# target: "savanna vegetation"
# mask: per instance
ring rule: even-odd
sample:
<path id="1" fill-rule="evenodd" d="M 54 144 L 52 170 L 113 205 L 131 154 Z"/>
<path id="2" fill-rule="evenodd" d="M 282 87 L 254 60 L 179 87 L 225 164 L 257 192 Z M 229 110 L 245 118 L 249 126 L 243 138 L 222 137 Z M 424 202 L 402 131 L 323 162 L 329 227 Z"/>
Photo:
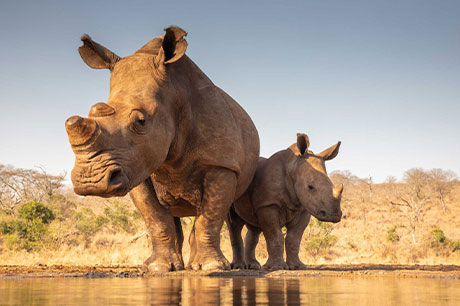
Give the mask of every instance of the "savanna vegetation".
<path id="1" fill-rule="evenodd" d="M 300 259 L 307 263 L 403 263 L 438 264 L 447 263 L 460 264 L 460 184 L 454 173 L 438 169 L 427 170 L 419 169 L 409 169 L 400 182 L 390 176 L 385 183 L 375 184 L 371 178 L 359 178 L 348 171 L 337 171 L 330 174 L 332 181 L 345 184 L 342 202 L 343 218 L 340 223 L 334 224 L 321 222 L 313 218 L 303 236 Z M 94 197 L 77 197 L 64 182 L 65 174 L 51 175 L 41 168 L 34 170 L 20 169 L 0 164 L 0 264 L 21 264 L 140 265 L 150 254 L 150 244 L 143 221 L 128 197 L 107 199 Z M 231 248 L 227 230 L 224 225 L 221 236 L 223 250 L 227 258 L 231 259 Z M 263 237 L 256 251 L 257 258 L 264 264 L 267 257 L 265 242 Z M 193 225 L 193 218 L 181 218 L 186 239 Z M 188 243 L 184 243 L 184 256 L 188 259 L 189 250 Z"/>

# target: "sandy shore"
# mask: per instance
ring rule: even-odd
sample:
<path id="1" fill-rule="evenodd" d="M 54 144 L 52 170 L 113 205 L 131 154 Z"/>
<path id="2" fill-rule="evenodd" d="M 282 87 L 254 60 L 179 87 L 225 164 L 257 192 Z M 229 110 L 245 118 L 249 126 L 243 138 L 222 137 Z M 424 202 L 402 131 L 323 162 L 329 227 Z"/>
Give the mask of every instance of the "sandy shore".
<path id="1" fill-rule="evenodd" d="M 45 265 L 29 266 L 0 266 L 0 279 L 43 278 L 70 278 L 74 277 L 93 278 L 118 277 L 122 278 L 143 277 L 200 277 L 204 276 L 213 277 L 268 277 L 272 278 L 309 277 L 388 277 L 411 278 L 431 278 L 460 279 L 460 266 L 454 265 L 388 265 L 361 264 L 357 265 L 315 265 L 309 266 L 307 270 L 301 271 L 275 271 L 271 272 L 263 271 L 244 270 L 197 272 L 188 270 L 175 272 L 146 274 L 142 270 L 142 266 L 69 266 L 57 265 L 49 266 Z"/>

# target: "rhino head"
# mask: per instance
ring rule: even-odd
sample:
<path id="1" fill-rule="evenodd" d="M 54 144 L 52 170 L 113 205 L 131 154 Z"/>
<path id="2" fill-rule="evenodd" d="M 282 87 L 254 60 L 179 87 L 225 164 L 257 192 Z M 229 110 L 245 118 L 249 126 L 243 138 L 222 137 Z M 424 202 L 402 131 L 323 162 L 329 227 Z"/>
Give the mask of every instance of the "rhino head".
<path id="1" fill-rule="evenodd" d="M 297 143 L 290 147 L 295 156 L 290 176 L 294 187 L 294 191 L 302 206 L 311 214 L 319 220 L 331 222 L 340 222 L 342 214 L 340 205 L 343 188 L 342 184 L 334 186 L 327 174 L 325 166 L 325 161 L 331 160 L 337 156 L 341 141 L 318 154 L 314 154 L 313 152 L 308 150 L 309 144 L 309 139 L 307 135 L 303 134 L 297 134 Z"/>
<path id="2" fill-rule="evenodd" d="M 187 47 L 184 37 L 187 33 L 178 27 L 168 27 L 164 36 L 153 39 L 133 55 L 122 58 L 85 35 L 81 38 L 83 44 L 78 50 L 84 62 L 92 68 L 111 70 L 110 93 L 107 103 L 97 103 L 91 107 L 88 117 L 72 116 L 66 120 L 65 125 L 70 143 L 76 158 L 71 177 L 75 192 L 80 195 L 121 196 L 149 177 L 167 157 L 175 138 L 178 101 L 182 98 L 174 83 L 174 78 L 171 71 L 175 69 L 171 64 L 182 58 Z"/>

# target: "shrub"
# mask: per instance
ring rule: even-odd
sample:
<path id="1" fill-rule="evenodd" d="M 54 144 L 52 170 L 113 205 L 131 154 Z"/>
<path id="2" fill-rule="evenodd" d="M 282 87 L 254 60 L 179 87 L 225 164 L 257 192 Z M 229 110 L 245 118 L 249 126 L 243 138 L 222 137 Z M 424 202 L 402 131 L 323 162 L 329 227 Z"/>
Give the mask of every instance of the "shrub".
<path id="1" fill-rule="evenodd" d="M 137 214 L 130 211 L 128 206 L 119 202 L 115 200 L 113 208 L 109 207 L 105 207 L 104 212 L 106 216 L 110 221 L 113 228 L 122 230 L 128 233 L 133 233 L 135 229 L 134 227 L 134 223 L 132 219 L 136 218 Z"/>
<path id="2" fill-rule="evenodd" d="M 6 245 L 9 249 L 24 249 L 28 251 L 36 250 L 41 248 L 47 240 L 48 236 L 48 228 L 49 224 L 55 217 L 52 211 L 47 206 L 40 202 L 35 201 L 31 201 L 23 204 L 19 207 L 18 212 L 19 218 L 10 217 L 10 220 L 0 222 L 0 231 L 4 237 Z"/>
<path id="3" fill-rule="evenodd" d="M 443 231 L 439 228 L 434 228 L 430 233 L 433 240 L 438 243 L 442 243 L 446 242 L 446 237 Z"/>
<path id="4" fill-rule="evenodd" d="M 400 236 L 397 232 L 397 226 L 395 225 L 391 227 L 387 230 L 387 231 L 386 239 L 388 242 L 395 243 L 399 242 L 400 238 Z"/>
<path id="5" fill-rule="evenodd" d="M 45 206 L 42 202 L 31 201 L 25 203 L 21 205 L 18 211 L 20 217 L 26 220 L 31 222 L 36 220 L 40 220 L 44 224 L 49 224 L 55 218 L 54 214 L 51 209 Z"/>
<path id="6" fill-rule="evenodd" d="M 330 234 L 333 228 L 333 225 L 329 223 L 320 221 L 313 217 L 308 227 L 307 240 L 305 247 L 306 251 L 313 257 L 321 256 L 326 254 L 329 248 L 330 248 L 336 244 L 338 240 L 338 237 Z"/>
<path id="7" fill-rule="evenodd" d="M 313 238 L 308 241 L 305 248 L 310 254 L 312 257 L 316 257 L 319 255 L 324 255 L 328 249 L 335 245 L 338 241 L 338 237 L 337 236 L 328 234 L 328 235 Z"/>
<path id="8" fill-rule="evenodd" d="M 103 216 L 97 216 L 91 209 L 87 208 L 81 208 L 75 212 L 76 228 L 84 237 L 87 241 L 96 233 L 102 228 L 102 226 L 108 222 L 108 219 Z"/>

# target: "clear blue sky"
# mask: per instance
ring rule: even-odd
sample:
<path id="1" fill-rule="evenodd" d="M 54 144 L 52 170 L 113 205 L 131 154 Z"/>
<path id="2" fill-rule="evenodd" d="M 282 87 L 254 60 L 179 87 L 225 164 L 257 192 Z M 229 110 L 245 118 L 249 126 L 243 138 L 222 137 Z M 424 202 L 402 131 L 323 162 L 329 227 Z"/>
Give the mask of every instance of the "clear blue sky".
<path id="1" fill-rule="evenodd" d="M 306 132 L 310 137 L 312 151 L 319 151 L 341 140 L 342 144 L 340 155 L 328 164 L 328 170 L 349 170 L 361 177 L 372 175 L 376 181 L 383 181 L 389 174 L 400 178 L 405 170 L 414 167 L 451 169 L 460 175 L 460 1 L 311 1 L 185 1 L 0 1 L 0 163 L 29 168 L 40 165 L 55 173 L 72 168 L 74 159 L 64 129 L 64 120 L 73 114 L 86 115 L 91 105 L 108 98 L 109 72 L 89 69 L 81 60 L 77 51 L 81 34 L 86 33 L 121 56 L 129 55 L 153 37 L 162 35 L 164 27 L 175 24 L 189 32 L 187 53 L 213 81 L 237 100 L 253 118 L 260 135 L 262 156 L 268 156 L 294 142 L 297 132 Z"/>

